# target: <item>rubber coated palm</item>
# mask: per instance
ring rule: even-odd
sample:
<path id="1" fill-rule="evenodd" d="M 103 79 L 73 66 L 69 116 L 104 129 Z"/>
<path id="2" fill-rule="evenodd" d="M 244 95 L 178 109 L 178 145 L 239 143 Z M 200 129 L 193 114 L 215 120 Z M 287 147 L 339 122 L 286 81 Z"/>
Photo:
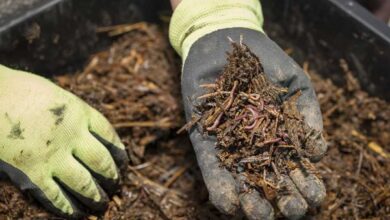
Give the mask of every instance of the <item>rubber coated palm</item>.
<path id="1" fill-rule="evenodd" d="M 207 83 L 213 83 L 226 65 L 226 52 L 232 49 L 228 37 L 239 43 L 241 38 L 245 44 L 259 57 L 270 80 L 289 89 L 289 96 L 299 90 L 303 92 L 298 101 L 298 108 L 309 126 L 320 132 L 323 126 L 321 114 L 315 94 L 309 79 L 297 64 L 290 58 L 272 41 L 261 32 L 242 28 L 232 28 L 215 31 L 201 38 L 193 44 L 185 61 L 183 69 L 182 90 L 187 119 L 190 120 L 193 113 L 194 106 L 198 105 L 196 98 L 205 92 L 199 85 Z M 241 208 L 249 219 L 274 219 L 274 212 L 272 206 L 254 190 L 248 193 L 240 193 L 242 185 L 239 177 L 234 178 L 228 171 L 221 166 L 216 156 L 217 152 L 215 138 L 206 136 L 196 129 L 190 131 L 190 137 L 196 153 L 198 162 L 202 172 L 212 203 L 220 210 L 225 213 L 234 214 Z M 276 203 L 283 215 L 291 219 L 296 219 L 302 217 L 309 206 L 318 206 L 325 196 L 325 188 L 322 182 L 314 175 L 299 169 L 295 169 L 288 176 L 284 176 L 283 180 L 290 188 L 291 195 L 285 196 L 278 196 Z M 319 134 L 311 161 L 317 161 L 326 153 L 327 147 L 321 135 Z"/>

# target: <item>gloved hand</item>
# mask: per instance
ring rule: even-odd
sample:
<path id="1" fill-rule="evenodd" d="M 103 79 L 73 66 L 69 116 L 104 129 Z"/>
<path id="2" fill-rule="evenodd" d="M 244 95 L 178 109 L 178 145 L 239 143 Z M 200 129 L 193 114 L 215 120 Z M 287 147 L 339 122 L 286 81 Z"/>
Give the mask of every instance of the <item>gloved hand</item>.
<path id="1" fill-rule="evenodd" d="M 115 162 L 119 165 L 126 165 L 128 159 L 123 145 L 114 130 L 105 117 L 72 94 L 58 87 L 44 78 L 25 72 L 13 70 L 0 65 L 0 170 L 6 173 L 14 184 L 31 194 L 49 210 L 68 218 L 79 218 L 84 215 L 81 204 L 95 211 L 104 210 L 109 199 L 102 187 L 108 192 L 114 191 L 119 179 L 119 174 Z"/>
<path id="2" fill-rule="evenodd" d="M 194 106 L 199 104 L 196 98 L 206 92 L 199 85 L 207 83 L 214 83 L 226 63 L 226 52 L 231 50 L 230 38 L 237 42 L 242 38 L 244 43 L 259 57 L 264 67 L 265 72 L 270 80 L 289 89 L 289 96 L 301 89 L 302 93 L 298 101 L 298 108 L 310 127 L 322 132 L 323 127 L 320 109 L 312 86 L 309 79 L 297 64 L 289 57 L 271 40 L 264 33 L 262 29 L 263 18 L 259 0 L 182 0 L 175 10 L 171 20 L 170 29 L 170 42 L 183 59 L 182 92 L 187 120 L 191 120 Z M 196 128 L 190 131 L 190 136 L 204 180 L 208 189 L 211 202 L 221 211 L 228 214 L 235 214 L 241 209 L 249 219 L 274 219 L 274 212 L 271 203 L 254 190 L 247 193 L 240 193 L 240 178 L 234 179 L 231 173 L 222 167 L 216 156 L 217 151 L 215 147 L 216 141 L 214 137 L 206 136 Z M 287 176 L 283 176 L 283 181 L 290 186 L 291 195 L 277 195 L 276 205 L 284 216 L 291 219 L 296 219 L 303 216 L 309 206 L 318 206 L 326 195 L 324 184 L 314 175 L 296 168 Z M 318 161 L 325 153 L 327 146 L 321 135 L 315 140 L 316 146 L 315 153 L 311 159 L 313 161 Z"/>

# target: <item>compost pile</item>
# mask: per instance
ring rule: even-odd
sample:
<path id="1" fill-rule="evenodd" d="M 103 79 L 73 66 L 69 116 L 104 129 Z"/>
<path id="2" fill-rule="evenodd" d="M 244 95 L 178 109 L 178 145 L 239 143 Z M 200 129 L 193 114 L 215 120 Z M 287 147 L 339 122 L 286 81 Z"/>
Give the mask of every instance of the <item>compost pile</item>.
<path id="1" fill-rule="evenodd" d="M 318 216 L 324 219 L 389 219 L 390 213 L 390 104 L 378 98 L 369 96 L 361 87 L 350 71 L 346 62 L 341 59 L 340 64 L 340 75 L 345 77 L 345 87 L 338 87 L 329 80 L 324 80 L 314 72 L 310 72 L 312 77 L 323 113 L 324 127 L 329 145 L 328 153 L 318 165 L 326 185 L 327 191 L 327 197 Z"/>
<path id="2" fill-rule="evenodd" d="M 89 220 L 105 219 L 232 219 L 220 214 L 208 201 L 208 196 L 191 147 L 186 135 L 175 135 L 177 129 L 183 125 L 184 117 L 182 113 L 179 83 L 180 67 L 164 33 L 155 26 L 140 23 L 110 28 L 109 31 L 131 30 L 119 38 L 110 48 L 92 56 L 84 69 L 78 73 L 56 77 L 57 83 L 67 89 L 74 92 L 106 115 L 116 128 L 132 160 L 123 178 L 120 192 L 113 196 L 107 211 L 99 217 L 89 216 Z M 327 188 L 327 197 L 321 208 L 310 212 L 318 219 L 348 219 L 369 218 L 385 219 L 389 217 L 390 209 L 390 108 L 387 102 L 370 96 L 362 90 L 344 63 L 337 74 L 346 78 L 345 86 L 336 86 L 331 80 L 320 78 L 314 66 L 305 68 L 310 75 L 314 84 L 324 117 L 324 134 L 329 144 L 329 152 L 317 166 Z M 0 219 L 61 219 L 48 213 L 31 199 L 22 193 L 7 180 L 0 180 Z"/>
<path id="3" fill-rule="evenodd" d="M 228 53 L 227 64 L 215 83 L 200 85 L 210 91 L 196 99 L 203 100 L 195 112 L 200 112 L 194 115 L 194 121 L 188 124 L 192 125 L 197 120 L 207 135 L 216 135 L 217 139 L 216 146 L 219 150 L 218 156 L 222 165 L 234 174 L 245 177 L 246 183 L 256 189 L 260 189 L 264 196 L 271 200 L 276 194 L 277 189 L 281 193 L 289 187 L 279 186 L 282 181 L 281 175 L 288 175 L 290 171 L 302 165 L 310 171 L 315 171 L 307 158 L 312 154 L 314 143 L 314 136 L 321 135 L 307 126 L 297 108 L 297 100 L 300 95 L 300 90 L 283 102 L 281 97 L 287 94 L 288 89 L 275 85 L 268 80 L 259 59 L 245 44 L 232 42 L 233 51 Z"/>
<path id="4" fill-rule="evenodd" d="M 169 44 L 155 26 L 150 27 L 143 23 L 137 23 L 126 27 L 132 27 L 138 30 L 122 37 L 107 50 L 96 54 L 80 74 L 62 76 L 55 78 L 58 84 L 77 95 L 104 114 L 109 120 L 120 135 L 124 144 L 130 148 L 130 158 L 135 164 L 140 163 L 144 155 L 146 146 L 163 136 L 168 134 L 170 130 L 179 126 L 183 123 L 181 119 L 181 104 L 178 98 L 179 85 L 175 82 L 180 79 L 175 64 L 174 53 L 169 48 Z M 114 27 L 113 31 L 119 28 Z"/>
<path id="5" fill-rule="evenodd" d="M 186 142 L 178 138 L 165 141 L 160 140 L 166 137 L 183 123 L 181 105 L 179 97 L 179 76 L 174 53 L 163 35 L 156 26 L 150 26 L 145 23 L 137 23 L 129 25 L 103 29 L 111 33 L 120 31 L 124 28 L 133 31 L 120 38 L 107 50 L 93 56 L 82 72 L 75 75 L 67 75 L 56 78 L 58 84 L 77 95 L 104 114 L 113 125 L 127 149 L 132 164 L 128 167 L 122 186 L 121 197 L 116 196 L 108 211 L 104 215 L 104 219 L 126 218 L 124 219 L 148 218 L 153 219 L 155 215 L 170 218 L 182 215 L 189 215 L 193 213 L 181 210 L 188 205 L 186 194 L 169 189 L 179 176 L 189 168 L 189 164 L 184 164 L 173 160 L 172 157 L 185 157 L 186 151 L 170 152 L 172 145 L 179 145 Z M 157 150 L 163 148 L 165 152 L 155 152 L 155 156 L 149 159 L 145 154 L 147 146 L 158 145 Z M 184 187 L 191 188 L 191 184 L 183 181 Z M 147 177 L 142 173 L 147 173 Z"/>

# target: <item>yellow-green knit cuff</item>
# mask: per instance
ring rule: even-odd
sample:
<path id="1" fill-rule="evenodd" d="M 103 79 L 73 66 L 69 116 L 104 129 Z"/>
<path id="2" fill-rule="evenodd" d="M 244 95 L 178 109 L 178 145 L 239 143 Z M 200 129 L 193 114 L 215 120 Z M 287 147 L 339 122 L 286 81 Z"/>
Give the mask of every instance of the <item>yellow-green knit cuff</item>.
<path id="1" fill-rule="evenodd" d="M 170 42 L 179 55 L 181 55 L 184 61 L 188 53 L 192 44 L 202 37 L 212 32 L 223 29 L 236 27 L 252 29 L 257 31 L 264 32 L 262 28 L 263 22 L 263 16 L 261 6 L 259 0 L 182 0 L 182 1 L 175 10 L 171 20 L 169 34 Z"/>

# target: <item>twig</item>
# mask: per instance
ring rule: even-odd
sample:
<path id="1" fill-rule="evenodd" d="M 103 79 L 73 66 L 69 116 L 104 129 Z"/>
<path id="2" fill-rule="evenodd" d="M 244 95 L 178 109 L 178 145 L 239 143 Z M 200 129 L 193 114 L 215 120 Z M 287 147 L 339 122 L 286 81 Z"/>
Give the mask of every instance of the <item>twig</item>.
<path id="1" fill-rule="evenodd" d="M 200 121 L 201 117 L 196 117 L 198 118 L 194 118 L 189 122 L 187 123 L 175 133 L 179 134 L 181 133 L 185 130 L 187 130 L 187 131 L 193 127 L 196 123 Z"/>
<path id="2" fill-rule="evenodd" d="M 201 96 L 197 97 L 197 99 L 203 99 L 219 95 L 224 94 L 230 94 L 230 92 L 224 91 L 218 91 L 216 92 L 208 93 Z"/>
<path id="3" fill-rule="evenodd" d="M 355 175 L 358 177 L 360 175 L 363 159 L 363 157 L 364 153 L 362 148 L 359 155 L 358 165 Z"/>
<path id="4" fill-rule="evenodd" d="M 143 31 L 147 32 L 147 24 L 144 22 L 140 22 L 138 23 L 129 24 L 113 25 L 115 26 L 101 27 L 97 28 L 96 31 L 97 33 L 108 32 L 108 35 L 111 36 L 115 36 L 120 35 L 125 33 L 130 32 L 134 30 L 145 30 Z"/>
<path id="5" fill-rule="evenodd" d="M 225 106 L 225 110 L 228 110 L 231 106 L 234 100 L 234 93 L 238 85 L 238 82 L 236 81 L 234 81 L 234 84 L 232 89 L 230 93 L 230 97 L 229 102 L 228 101 L 226 108 Z"/>
<path id="6" fill-rule="evenodd" d="M 171 122 L 169 118 L 164 118 L 159 121 L 136 121 L 122 122 L 114 124 L 114 128 L 122 128 L 139 127 L 153 127 L 166 128 L 170 128 L 175 127 L 174 123 Z"/>
<path id="7" fill-rule="evenodd" d="M 262 142 L 260 145 L 263 145 L 264 147 L 264 145 L 276 143 L 280 141 L 282 139 L 280 138 L 272 138 L 274 139 L 270 139 Z"/>
<path id="8" fill-rule="evenodd" d="M 216 88 L 217 86 L 217 84 L 213 83 L 209 84 L 202 84 L 198 87 L 205 88 Z"/>
<path id="9" fill-rule="evenodd" d="M 135 174 L 135 176 L 133 174 L 133 178 L 136 177 L 139 177 L 138 182 L 133 180 L 133 183 L 137 186 L 143 186 L 143 187 L 147 186 L 151 188 L 151 189 L 155 189 L 155 194 L 158 196 L 160 196 L 164 194 L 168 191 L 182 198 L 187 198 L 187 195 L 179 191 L 172 189 L 170 189 L 161 184 L 154 181 L 141 174 L 138 170 L 134 169 L 134 167 L 130 166 L 128 166 L 129 170 Z"/>
<path id="10" fill-rule="evenodd" d="M 152 165 L 152 162 L 146 162 L 142 164 L 140 164 L 138 165 L 133 167 L 134 169 L 139 170 L 143 169 Z"/>
<path id="11" fill-rule="evenodd" d="M 271 162 L 272 167 L 278 179 L 280 179 L 281 175 L 276 166 L 274 162 Z"/>
<path id="12" fill-rule="evenodd" d="M 354 218 L 357 220 L 359 219 L 359 216 L 358 211 L 356 207 L 357 205 L 356 199 L 357 191 L 357 183 L 355 183 L 352 189 L 352 196 L 351 194 L 352 200 L 352 207 Z M 355 173 L 356 178 L 359 178 L 360 173 L 363 159 L 363 153 L 364 155 L 363 149 L 360 149 L 360 151 L 358 163 L 357 169 Z"/>
<path id="13" fill-rule="evenodd" d="M 155 206 L 155 208 L 156 206 L 159 212 L 160 212 L 161 216 L 164 220 L 170 220 L 170 219 L 166 214 L 162 207 L 161 206 L 160 202 L 155 201 L 150 195 L 150 193 L 147 188 L 144 188 L 146 196 L 147 194 L 148 196 L 147 198 L 153 203 L 151 204 Z"/>
<path id="14" fill-rule="evenodd" d="M 223 115 L 223 112 L 221 112 L 218 116 L 216 120 L 214 121 L 213 125 L 207 128 L 206 129 L 206 130 L 211 131 L 215 130 L 218 126 Z"/>
<path id="15" fill-rule="evenodd" d="M 171 178 L 167 180 L 164 184 L 165 187 L 169 188 L 179 177 L 183 175 L 190 166 L 190 164 L 186 164 L 188 165 L 183 166 L 176 171 L 171 177 Z"/>

